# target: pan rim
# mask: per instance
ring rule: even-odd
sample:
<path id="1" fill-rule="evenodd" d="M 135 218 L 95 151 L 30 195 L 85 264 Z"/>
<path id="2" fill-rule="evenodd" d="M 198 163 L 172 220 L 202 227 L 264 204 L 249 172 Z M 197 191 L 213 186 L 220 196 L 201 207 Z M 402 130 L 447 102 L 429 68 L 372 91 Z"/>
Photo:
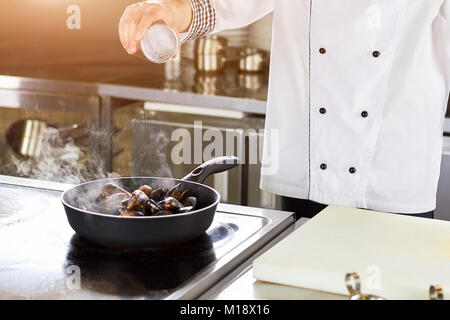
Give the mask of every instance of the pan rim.
<path id="1" fill-rule="evenodd" d="M 89 181 L 76 185 L 66 190 L 61 194 L 60 198 L 63 205 L 68 207 L 74 210 L 88 214 L 99 216 L 106 218 L 123 219 L 127 219 L 134 220 L 138 219 L 142 220 L 153 219 L 171 219 L 182 216 L 188 216 L 192 215 L 201 211 L 205 211 L 218 205 L 220 201 L 220 196 L 219 192 L 209 186 L 201 183 L 179 179 L 162 177 L 146 176 L 128 176 L 126 177 L 108 178 Z M 64 197 L 67 193 L 76 188 L 88 184 L 103 181 L 107 181 L 125 179 L 150 179 L 164 179 L 198 185 L 206 188 L 210 190 L 217 195 L 217 200 L 210 205 L 200 209 L 185 213 L 180 213 L 171 215 L 163 216 L 131 216 L 109 215 L 90 211 L 81 209 L 74 206 L 68 203 L 64 199 Z"/>

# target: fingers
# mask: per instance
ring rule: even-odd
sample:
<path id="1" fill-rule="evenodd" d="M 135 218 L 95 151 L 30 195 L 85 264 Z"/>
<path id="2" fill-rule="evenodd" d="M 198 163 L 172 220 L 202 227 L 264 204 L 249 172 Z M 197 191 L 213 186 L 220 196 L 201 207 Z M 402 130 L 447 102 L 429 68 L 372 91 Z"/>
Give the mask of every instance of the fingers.
<path id="1" fill-rule="evenodd" d="M 136 41 L 140 41 L 144 39 L 145 33 L 152 25 L 155 21 L 155 16 L 149 13 L 143 15 L 141 20 L 139 23 L 136 28 L 136 34 L 134 40 Z"/>
<path id="2" fill-rule="evenodd" d="M 125 35 L 124 26 L 125 24 L 123 22 L 124 20 L 123 15 L 119 23 L 119 35 L 120 41 L 125 50 L 127 50 L 125 39 Z"/>
<path id="3" fill-rule="evenodd" d="M 129 27 L 133 22 L 133 17 L 129 6 L 125 11 L 120 20 L 119 25 L 119 34 L 120 40 L 122 45 L 129 54 L 131 54 L 131 50 L 128 39 L 129 39 Z"/>
<path id="4" fill-rule="evenodd" d="M 142 15 L 140 7 L 142 6 L 130 5 L 132 6 L 127 7 L 122 16 L 119 23 L 119 35 L 122 46 L 124 47 L 128 54 L 132 54 L 136 53 L 137 49 L 137 45 L 135 39 L 135 34 L 137 25 L 140 21 Z"/>
<path id="5" fill-rule="evenodd" d="M 127 51 L 129 54 L 133 54 L 136 53 L 137 49 L 137 44 L 135 39 L 136 25 L 137 25 L 135 21 L 132 21 L 127 24 L 126 38 L 127 36 L 126 43 L 127 47 Z"/>
<path id="6" fill-rule="evenodd" d="M 164 13 L 159 5 L 149 4 L 144 4 L 140 3 L 127 7 L 119 22 L 119 36 L 122 45 L 129 54 L 135 54 L 139 48 L 139 42 L 145 37 L 145 33 L 152 24 L 163 17 Z"/>

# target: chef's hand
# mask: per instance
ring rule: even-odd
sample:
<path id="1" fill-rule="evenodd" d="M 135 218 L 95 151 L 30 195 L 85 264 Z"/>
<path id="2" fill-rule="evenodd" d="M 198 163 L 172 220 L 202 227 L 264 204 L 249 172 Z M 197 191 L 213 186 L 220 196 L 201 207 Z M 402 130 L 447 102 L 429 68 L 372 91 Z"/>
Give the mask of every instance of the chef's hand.
<path id="1" fill-rule="evenodd" d="M 133 54 L 137 52 L 139 43 L 144 37 L 147 30 L 156 22 L 161 21 L 174 29 L 177 33 L 185 32 L 190 26 L 192 18 L 192 9 L 189 0 L 152 0 L 141 2 L 128 6 L 125 10 L 120 20 L 119 27 L 119 33 L 121 44 L 129 54 Z"/>

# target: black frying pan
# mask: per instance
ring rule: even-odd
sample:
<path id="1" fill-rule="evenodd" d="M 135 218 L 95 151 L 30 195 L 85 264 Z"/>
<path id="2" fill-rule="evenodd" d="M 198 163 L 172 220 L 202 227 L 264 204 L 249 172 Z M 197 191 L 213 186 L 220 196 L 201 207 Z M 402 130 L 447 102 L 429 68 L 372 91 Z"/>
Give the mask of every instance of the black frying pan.
<path id="1" fill-rule="evenodd" d="M 212 174 L 228 170 L 238 165 L 239 159 L 235 157 L 219 157 L 206 162 L 182 179 L 178 179 L 155 177 L 128 177 L 97 180 L 81 184 L 69 189 L 62 194 L 61 199 L 70 225 L 82 237 L 95 243 L 113 245 L 150 246 L 175 243 L 191 240 L 203 234 L 212 223 L 220 197 L 218 192 L 208 186 L 201 184 L 206 178 Z M 171 188 L 179 184 L 182 190 L 189 189 L 189 196 L 197 197 L 197 204 L 194 211 L 166 216 L 152 216 L 134 217 L 109 215 L 81 209 L 83 207 L 89 207 L 95 200 L 103 186 L 108 183 L 112 183 L 120 186 L 130 192 L 145 184 L 153 188 L 166 187 Z"/>

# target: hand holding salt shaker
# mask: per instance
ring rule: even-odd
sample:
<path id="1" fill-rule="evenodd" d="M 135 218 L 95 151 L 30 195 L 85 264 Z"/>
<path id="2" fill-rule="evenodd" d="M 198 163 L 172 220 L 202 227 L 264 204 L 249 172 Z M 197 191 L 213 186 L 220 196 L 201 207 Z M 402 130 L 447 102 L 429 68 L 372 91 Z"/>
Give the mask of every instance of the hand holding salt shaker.
<path id="1" fill-rule="evenodd" d="M 163 24 L 153 24 L 147 31 L 144 37 L 141 41 L 141 49 L 146 58 L 155 63 L 164 63 L 170 60 L 174 56 L 177 51 L 178 47 L 178 37 L 176 32 L 172 28 L 167 25 Z"/>

